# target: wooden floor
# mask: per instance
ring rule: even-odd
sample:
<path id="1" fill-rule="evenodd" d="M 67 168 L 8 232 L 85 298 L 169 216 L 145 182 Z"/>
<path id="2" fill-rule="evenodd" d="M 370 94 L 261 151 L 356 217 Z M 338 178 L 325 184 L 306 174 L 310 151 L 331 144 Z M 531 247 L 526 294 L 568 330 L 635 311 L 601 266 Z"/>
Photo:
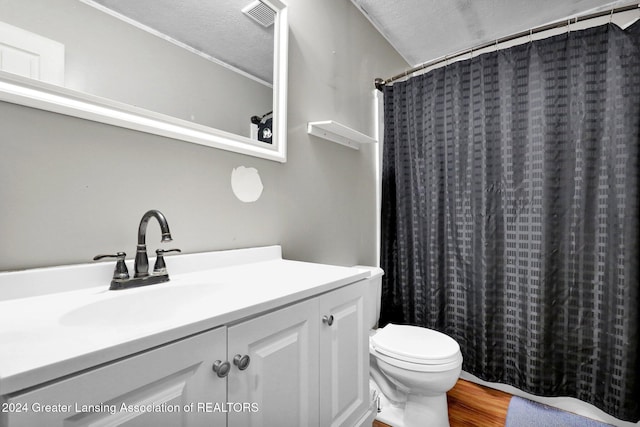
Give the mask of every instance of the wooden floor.
<path id="1" fill-rule="evenodd" d="M 464 380 L 460 379 L 454 387 L 447 394 L 449 417 L 451 427 L 504 427 L 506 418 L 507 409 L 511 398 L 510 394 L 489 388 Z M 374 421 L 373 427 L 392 427 L 378 421 Z"/>

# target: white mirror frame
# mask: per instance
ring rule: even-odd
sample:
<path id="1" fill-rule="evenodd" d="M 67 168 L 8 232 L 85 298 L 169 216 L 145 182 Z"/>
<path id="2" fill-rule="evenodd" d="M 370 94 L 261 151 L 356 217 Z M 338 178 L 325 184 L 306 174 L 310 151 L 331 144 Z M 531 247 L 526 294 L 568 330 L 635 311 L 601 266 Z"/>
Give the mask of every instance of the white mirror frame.
<path id="1" fill-rule="evenodd" d="M 277 12 L 274 31 L 273 144 L 267 144 L 245 137 L 119 102 L 0 71 L 0 100 L 7 102 L 139 131 L 280 162 L 286 162 L 287 126 L 288 17 L 286 5 L 279 0 L 260 0 Z"/>

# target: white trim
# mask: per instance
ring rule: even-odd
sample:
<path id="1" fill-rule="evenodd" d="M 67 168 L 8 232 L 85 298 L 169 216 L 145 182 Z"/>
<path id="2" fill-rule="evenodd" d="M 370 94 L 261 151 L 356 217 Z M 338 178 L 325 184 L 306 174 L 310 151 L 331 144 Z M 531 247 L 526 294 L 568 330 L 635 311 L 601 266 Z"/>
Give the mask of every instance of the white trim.
<path id="1" fill-rule="evenodd" d="M 9 73 L 0 72 L 0 100 L 39 109 L 157 135 L 177 139 L 184 141 L 277 161 L 283 161 L 281 153 L 270 148 L 259 147 L 257 142 L 244 137 L 184 120 L 103 98 L 20 77 Z"/>
<path id="2" fill-rule="evenodd" d="M 375 201 L 376 216 L 375 221 L 376 228 L 375 232 L 376 242 L 376 266 L 380 268 L 381 248 L 381 226 L 382 190 L 382 165 L 384 142 L 384 97 L 383 93 L 376 89 L 372 89 L 373 93 L 374 131 L 374 138 L 379 142 L 373 156 L 374 162 L 375 190 L 376 194 Z"/>
<path id="3" fill-rule="evenodd" d="M 279 0 L 260 0 L 265 4 L 277 11 L 277 17 L 274 28 L 274 64 L 273 113 L 272 130 L 275 136 L 274 143 L 279 156 L 279 161 L 286 162 L 287 154 L 287 107 L 288 85 L 288 41 L 289 37 L 288 30 L 288 8 L 286 4 Z"/>

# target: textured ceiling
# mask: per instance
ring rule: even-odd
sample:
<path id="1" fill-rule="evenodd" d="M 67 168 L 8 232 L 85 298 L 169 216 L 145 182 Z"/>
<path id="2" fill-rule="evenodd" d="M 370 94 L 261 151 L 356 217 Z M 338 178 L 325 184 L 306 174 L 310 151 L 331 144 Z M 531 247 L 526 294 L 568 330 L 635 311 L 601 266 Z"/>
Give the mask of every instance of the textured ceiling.
<path id="1" fill-rule="evenodd" d="M 245 15 L 241 10 L 254 0 L 226 0 L 135 0 L 92 0 L 103 6 L 168 36 L 212 57 L 248 73 L 268 83 L 273 82 L 273 25 L 265 28 Z"/>
<path id="2" fill-rule="evenodd" d="M 539 26 L 592 11 L 610 9 L 612 5 L 630 4 L 629 0 L 616 1 L 606 0 L 401 0 L 351 0 L 412 67 L 431 60 L 456 53 L 464 50 Z"/>

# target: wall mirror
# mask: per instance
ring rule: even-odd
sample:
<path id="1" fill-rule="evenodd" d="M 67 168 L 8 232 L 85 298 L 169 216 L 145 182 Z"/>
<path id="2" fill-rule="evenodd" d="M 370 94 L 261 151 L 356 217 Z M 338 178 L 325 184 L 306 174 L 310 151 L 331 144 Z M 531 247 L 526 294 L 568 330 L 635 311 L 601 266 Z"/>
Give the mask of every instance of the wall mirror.
<path id="1" fill-rule="evenodd" d="M 32 107 L 281 162 L 286 161 L 286 122 L 288 26 L 286 5 L 279 0 L 183 0 L 179 2 L 172 0 L 0 0 L 0 100 Z"/>

